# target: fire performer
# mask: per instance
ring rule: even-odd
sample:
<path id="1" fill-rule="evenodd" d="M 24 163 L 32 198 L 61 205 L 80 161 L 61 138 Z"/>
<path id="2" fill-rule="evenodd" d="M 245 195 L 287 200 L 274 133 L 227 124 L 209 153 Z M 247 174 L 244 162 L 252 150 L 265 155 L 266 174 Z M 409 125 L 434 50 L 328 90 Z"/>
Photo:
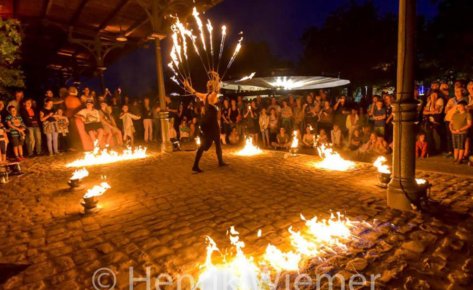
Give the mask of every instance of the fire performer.
<path id="1" fill-rule="evenodd" d="M 199 163 L 204 151 L 208 151 L 212 144 L 215 143 L 217 157 L 220 167 L 229 165 L 223 161 L 221 144 L 220 141 L 220 128 L 218 122 L 218 108 L 216 104 L 218 101 L 218 93 L 220 89 L 220 77 L 218 73 L 210 70 L 209 75 L 210 80 L 207 83 L 207 93 L 201 93 L 196 91 L 187 79 L 183 83 L 186 90 L 200 99 L 204 102 L 204 115 L 201 122 L 202 140 L 201 144 L 197 151 L 192 171 L 198 173 L 204 172 L 199 168 Z"/>

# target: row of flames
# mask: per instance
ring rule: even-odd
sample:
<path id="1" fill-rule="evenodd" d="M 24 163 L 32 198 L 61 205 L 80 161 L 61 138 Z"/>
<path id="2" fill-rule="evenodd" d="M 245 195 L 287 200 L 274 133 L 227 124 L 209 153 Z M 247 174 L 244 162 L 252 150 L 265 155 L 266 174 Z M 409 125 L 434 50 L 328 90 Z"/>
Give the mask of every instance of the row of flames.
<path id="1" fill-rule="evenodd" d="M 336 215 L 332 214 L 330 218 L 320 220 L 316 217 L 308 220 L 301 214 L 301 218 L 305 223 L 305 231 L 295 231 L 292 227 L 288 228 L 290 240 L 291 250 L 284 251 L 271 244 L 267 245 L 265 253 L 257 259 L 246 255 L 243 250 L 245 243 L 239 239 L 239 234 L 234 227 L 230 228 L 228 235 L 232 246 L 234 250 L 231 256 L 223 255 L 212 238 L 207 237 L 207 252 L 205 262 L 201 267 L 201 272 L 198 279 L 197 287 L 202 290 L 259 289 L 264 289 L 270 286 L 270 275 L 282 271 L 298 271 L 308 259 L 316 257 L 322 260 L 331 254 L 347 251 L 346 243 L 356 236 L 351 231 L 360 224 L 352 221 L 338 213 Z M 220 253 L 219 259 L 215 259 L 214 253 Z M 261 230 L 258 230 L 258 237 L 261 237 Z"/>
<path id="2" fill-rule="evenodd" d="M 97 142 L 94 145 L 93 151 L 89 152 L 85 152 L 83 158 L 79 159 L 67 164 L 66 167 L 83 167 L 107 164 L 124 161 L 138 159 L 147 158 L 147 147 L 137 147 L 133 149 L 131 147 L 127 147 L 121 154 L 113 150 L 107 148 L 103 149 L 100 148 Z"/>
<path id="3" fill-rule="evenodd" d="M 316 148 L 320 158 L 323 160 L 315 164 L 315 166 L 321 169 L 340 171 L 347 171 L 355 167 L 355 163 L 344 159 L 336 152 L 329 146 L 323 144 Z M 264 153 L 259 147 L 254 144 L 252 137 L 247 137 L 245 143 L 245 145 L 243 149 L 235 153 L 236 155 L 241 156 L 253 156 L 258 155 Z M 290 152 L 294 154 L 299 145 L 299 140 L 297 131 L 294 131 L 292 140 L 290 148 Z"/>

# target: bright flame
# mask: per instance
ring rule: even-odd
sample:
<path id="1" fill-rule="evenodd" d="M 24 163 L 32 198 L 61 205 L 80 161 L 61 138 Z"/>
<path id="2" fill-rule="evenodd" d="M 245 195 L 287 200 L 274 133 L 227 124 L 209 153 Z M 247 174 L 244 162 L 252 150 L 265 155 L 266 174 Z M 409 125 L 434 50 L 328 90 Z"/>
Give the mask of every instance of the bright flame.
<path id="1" fill-rule="evenodd" d="M 241 150 L 237 152 L 236 151 L 236 155 L 243 156 L 252 156 L 260 154 L 264 152 L 258 147 L 253 144 L 253 139 L 252 137 L 248 137 L 246 140 L 245 147 Z"/>
<path id="2" fill-rule="evenodd" d="M 148 156 L 146 152 L 148 148 L 144 147 L 138 147 L 133 150 L 130 146 L 120 154 L 116 151 L 105 149 L 101 150 L 96 143 L 93 152 L 85 152 L 84 157 L 67 164 L 66 167 L 83 167 L 114 163 L 129 160 L 140 159 L 145 158 Z"/>
<path id="3" fill-rule="evenodd" d="M 80 180 L 88 176 L 89 174 L 89 172 L 84 168 L 74 171 L 72 177 L 69 179 L 74 180 Z"/>
<path id="4" fill-rule="evenodd" d="M 198 135 L 195 139 L 196 145 L 199 146 L 201 145 L 201 140 L 199 136 Z"/>
<path id="5" fill-rule="evenodd" d="M 317 167 L 323 169 L 341 171 L 346 171 L 351 169 L 355 167 L 355 163 L 351 161 L 344 160 L 337 152 L 334 152 L 332 148 L 328 148 L 323 144 L 317 148 L 319 155 L 323 160 L 316 164 Z"/>
<path id="6" fill-rule="evenodd" d="M 96 185 L 92 188 L 87 191 L 83 197 L 84 198 L 89 198 L 103 195 L 105 191 L 106 191 L 112 187 L 106 182 L 102 182 L 100 185 Z"/>
<path id="7" fill-rule="evenodd" d="M 417 178 L 415 179 L 417 184 L 420 185 L 425 185 L 427 182 L 425 179 Z"/>
<path id="8" fill-rule="evenodd" d="M 297 130 L 294 130 L 293 133 L 293 139 L 291 144 L 291 148 L 294 149 L 298 148 L 299 144 L 298 135 L 297 137 L 298 133 L 297 135 Z"/>
<path id="9" fill-rule="evenodd" d="M 379 156 L 373 164 L 378 170 L 378 172 L 388 174 L 392 173 L 391 172 L 389 169 L 387 164 L 383 164 L 388 161 L 386 159 L 384 156 Z"/>
<path id="10" fill-rule="evenodd" d="M 239 233 L 231 226 L 230 233 L 230 240 L 236 252 L 235 256 L 230 260 L 226 262 L 226 257 L 223 257 L 223 262 L 219 264 L 214 264 L 212 261 L 212 256 L 214 252 L 220 252 L 216 244 L 210 237 L 206 237 L 208 242 L 206 261 L 203 267 L 203 272 L 199 275 L 197 287 L 202 290 L 256 290 L 260 289 L 260 279 L 258 278 L 260 274 L 260 270 L 251 257 L 247 257 L 243 252 L 242 248 L 245 246 L 244 242 L 239 240 Z"/>
<path id="11" fill-rule="evenodd" d="M 229 290 L 266 289 L 271 270 L 279 271 L 299 271 L 302 261 L 316 257 L 324 258 L 331 254 L 336 254 L 347 250 L 346 244 L 353 236 L 352 231 L 356 224 L 339 213 L 331 214 L 330 218 L 320 220 L 315 217 L 307 221 L 301 214 L 301 218 L 305 223 L 304 231 L 294 231 L 291 226 L 289 229 L 291 245 L 291 249 L 285 252 L 271 244 L 267 245 L 265 253 L 257 259 L 245 256 L 242 250 L 245 245 L 239 238 L 239 234 L 234 227 L 230 227 L 229 234 L 231 243 L 235 250 L 235 254 L 231 257 L 223 256 L 220 263 L 216 264 L 212 261 L 212 255 L 216 252 L 221 253 L 216 244 L 211 238 L 207 236 L 207 253 L 205 263 L 202 267 L 203 271 L 199 276 L 198 288 L 202 290 Z"/>

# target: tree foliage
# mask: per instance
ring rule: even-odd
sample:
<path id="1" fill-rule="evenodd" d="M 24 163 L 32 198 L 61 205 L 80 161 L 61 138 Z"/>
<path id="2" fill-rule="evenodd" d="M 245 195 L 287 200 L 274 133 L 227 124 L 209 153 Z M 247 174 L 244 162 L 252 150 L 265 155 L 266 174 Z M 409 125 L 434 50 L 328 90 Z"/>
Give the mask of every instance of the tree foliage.
<path id="1" fill-rule="evenodd" d="M 299 66 L 302 72 L 309 74 L 341 75 L 341 77 L 350 79 L 354 84 L 359 85 L 393 82 L 395 78 L 397 43 L 397 15 L 388 14 L 381 17 L 372 2 L 368 1 L 361 4 L 354 1 L 349 4 L 341 7 L 328 17 L 323 26 L 310 28 L 304 33 L 302 40 L 304 47 L 304 53 Z M 421 16 L 417 17 L 416 38 L 416 79 L 424 79 L 473 78 L 473 23 L 471 15 L 473 8 L 473 0 L 436 0 L 439 10 L 438 15 L 428 21 Z"/>
<path id="2" fill-rule="evenodd" d="M 22 39 L 20 24 L 17 20 L 11 19 L 7 19 L 7 20 L 0 18 L 0 94 L 5 94 L 10 88 L 20 88 L 24 87 L 24 77 L 23 72 L 18 64 L 20 59 L 20 50 Z"/>

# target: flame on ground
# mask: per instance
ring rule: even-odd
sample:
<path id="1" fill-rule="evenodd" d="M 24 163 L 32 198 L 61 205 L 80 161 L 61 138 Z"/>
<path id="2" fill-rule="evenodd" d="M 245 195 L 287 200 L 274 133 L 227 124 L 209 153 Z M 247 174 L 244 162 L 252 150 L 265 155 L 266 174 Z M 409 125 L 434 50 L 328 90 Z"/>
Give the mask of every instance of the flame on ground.
<path id="1" fill-rule="evenodd" d="M 427 184 L 427 181 L 425 179 L 419 178 L 417 178 L 415 179 L 417 184 L 419 185 L 423 185 Z"/>
<path id="2" fill-rule="evenodd" d="M 83 197 L 84 198 L 89 198 L 103 195 L 105 192 L 106 191 L 112 187 L 106 182 L 102 182 L 100 185 L 96 185 L 87 191 Z"/>
<path id="3" fill-rule="evenodd" d="M 75 170 L 73 173 L 72 178 L 71 176 L 70 180 L 80 180 L 88 176 L 89 174 L 89 173 L 86 168 L 81 168 L 83 169 Z"/>
<path id="4" fill-rule="evenodd" d="M 317 167 L 323 169 L 339 171 L 347 171 L 355 167 L 355 163 L 344 159 L 336 152 L 331 148 L 325 146 L 323 143 L 321 146 L 317 148 L 319 155 L 323 160 L 316 164 Z"/>
<path id="5" fill-rule="evenodd" d="M 235 153 L 236 155 L 243 156 L 252 156 L 260 154 L 264 152 L 258 147 L 253 144 L 253 138 L 251 137 L 246 138 L 245 147 L 241 150 Z"/>
<path id="6" fill-rule="evenodd" d="M 262 289 L 270 283 L 269 279 L 271 273 L 283 271 L 299 271 L 303 261 L 317 257 L 321 259 L 325 258 L 330 254 L 342 252 L 347 250 L 346 243 L 355 236 L 351 233 L 356 224 L 337 212 L 337 215 L 331 214 L 331 218 L 319 220 L 316 216 L 308 221 L 302 214 L 301 218 L 305 223 L 304 231 L 295 231 L 291 226 L 289 229 L 291 249 L 285 252 L 273 245 L 268 243 L 265 253 L 257 259 L 245 255 L 243 251 L 245 244 L 239 240 L 239 233 L 232 226 L 229 232 L 231 244 L 235 250 L 235 254 L 230 258 L 221 253 L 213 239 L 206 237 L 208 242 L 206 259 L 199 276 L 197 288 L 204 290 L 233 290 Z M 216 251 L 222 255 L 219 263 L 214 263 L 212 257 Z"/>
<path id="7" fill-rule="evenodd" d="M 85 152 L 84 157 L 67 164 L 66 167 L 82 167 L 100 165 L 130 160 L 146 158 L 147 156 L 147 147 L 138 147 L 134 149 L 130 147 L 126 148 L 121 154 L 117 152 L 112 150 L 106 149 L 101 150 L 96 143 L 93 152 Z"/>
<path id="8" fill-rule="evenodd" d="M 388 161 L 387 160 L 384 156 L 379 156 L 373 164 L 378 170 L 378 172 L 382 173 L 389 174 L 391 173 L 390 169 L 389 169 L 387 164 L 384 164 Z"/>
<path id="9" fill-rule="evenodd" d="M 295 149 L 298 148 L 299 144 L 298 136 L 297 131 L 298 130 L 294 130 L 293 133 L 293 139 L 291 145 L 291 149 Z"/>

